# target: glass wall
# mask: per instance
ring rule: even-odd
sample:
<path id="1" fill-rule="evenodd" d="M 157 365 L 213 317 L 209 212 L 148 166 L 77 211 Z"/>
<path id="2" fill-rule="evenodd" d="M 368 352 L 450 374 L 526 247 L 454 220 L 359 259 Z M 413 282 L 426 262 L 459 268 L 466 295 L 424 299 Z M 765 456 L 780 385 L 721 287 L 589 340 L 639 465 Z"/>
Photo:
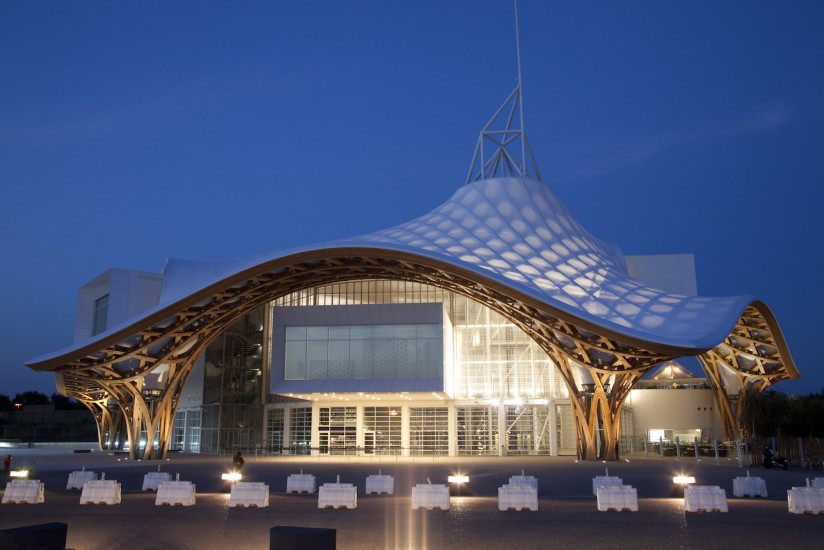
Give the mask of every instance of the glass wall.
<path id="1" fill-rule="evenodd" d="M 525 406 L 507 406 L 506 411 L 506 454 L 545 454 L 549 452 L 549 428 L 548 424 L 549 418 L 547 407 Z"/>
<path id="2" fill-rule="evenodd" d="M 319 287 L 290 294 L 273 302 L 273 306 L 296 306 L 420 303 L 443 303 L 452 325 L 453 357 L 446 363 L 454 365 L 453 398 L 457 400 L 466 399 L 535 400 L 563 399 L 567 397 L 567 390 L 551 360 L 525 333 L 501 315 L 485 306 L 466 297 L 436 287 L 412 282 L 381 280 L 364 280 Z M 331 377 L 330 372 L 345 372 L 347 368 L 353 377 L 375 376 L 374 351 L 365 354 L 362 348 L 354 349 L 355 339 L 349 334 L 349 363 L 345 359 L 345 339 L 334 337 L 338 347 L 332 352 L 331 328 L 340 328 L 344 332 L 348 327 L 289 327 L 295 330 L 291 338 L 304 343 L 296 344 L 291 352 L 287 348 L 287 361 L 293 352 L 293 376 Z M 411 358 L 411 347 L 405 345 L 404 350 L 393 350 L 385 341 L 377 352 L 397 362 L 406 352 Z M 309 328 L 318 330 L 317 340 L 310 340 Z M 394 367 L 386 366 L 386 374 L 398 372 Z M 334 357 L 335 361 L 323 362 L 324 357 Z M 313 346 L 312 341 L 324 342 Z M 270 315 L 276 310 L 270 307 Z"/>
<path id="3" fill-rule="evenodd" d="M 200 439 L 201 429 L 201 410 L 189 410 L 187 410 L 186 423 L 187 440 L 186 443 L 188 452 L 198 453 L 201 449 Z"/>
<path id="4" fill-rule="evenodd" d="M 500 314 L 464 296 L 420 283 L 383 280 L 363 280 L 319 287 L 290 294 L 270 303 L 269 315 L 278 315 L 277 307 L 423 303 L 442 304 L 448 319 L 441 325 L 370 325 L 310 326 L 309 322 L 286 323 L 280 318 L 285 331 L 286 380 L 313 380 L 379 377 L 403 378 L 411 364 L 413 353 L 420 354 L 419 339 L 429 337 L 427 331 L 444 331 L 438 345 L 452 351 L 438 363 L 443 370 L 444 389 L 455 413 L 451 418 L 448 406 L 416 406 L 413 400 L 407 409 L 392 405 L 377 407 L 361 402 L 348 407 L 333 407 L 324 402 L 315 406 L 318 422 L 315 445 L 321 453 L 341 453 L 359 446 L 363 453 L 407 453 L 413 455 L 447 455 L 451 450 L 459 455 L 546 454 L 557 447 L 559 454 L 575 454 L 575 429 L 565 385 L 552 361 L 528 335 Z M 310 445 L 311 408 L 306 408 L 308 418 L 303 435 L 297 436 L 295 420 L 285 428 L 291 433 L 291 447 L 301 440 Z"/>
<path id="5" fill-rule="evenodd" d="M 496 408 L 489 406 L 485 407 L 457 407 L 457 451 L 459 455 L 497 455 L 499 446 L 498 439 L 498 416 Z"/>
<path id="6" fill-rule="evenodd" d="M 449 455 L 449 432 L 448 407 L 420 407 L 418 408 L 410 408 L 410 455 Z"/>
<path id="7" fill-rule="evenodd" d="M 374 325 L 306 326 L 285 326 L 285 350 L 284 379 L 291 380 L 362 379 L 386 379 L 435 378 L 441 376 L 442 339 L 440 324 L 407 324 L 389 325 L 378 324 Z"/>
<path id="8" fill-rule="evenodd" d="M 318 427 L 319 453 L 336 455 L 351 454 L 356 454 L 357 446 L 357 407 L 322 407 L 318 409 L 319 418 Z"/>
<path id="9" fill-rule="evenodd" d="M 558 454 L 577 454 L 577 447 L 576 430 L 571 408 L 570 404 L 563 404 L 561 405 L 556 405 L 556 431 Z"/>
<path id="10" fill-rule="evenodd" d="M 203 402 L 210 404 L 203 407 L 204 413 L 202 451 L 208 453 L 216 453 L 240 450 L 250 453 L 258 450 L 263 440 L 262 380 L 263 376 L 263 321 L 266 308 L 259 308 L 228 328 L 209 345 L 205 351 Z"/>
<path id="11" fill-rule="evenodd" d="M 281 452 L 283 447 L 284 429 L 284 409 L 277 408 L 267 410 L 266 433 L 266 445 L 265 450 L 269 453 Z"/>
<path id="12" fill-rule="evenodd" d="M 173 450 L 181 451 L 185 450 L 185 437 L 186 415 L 186 411 L 178 411 L 175 416 L 172 431 L 172 435 L 169 448 Z"/>
<path id="13" fill-rule="evenodd" d="M 288 409 L 290 416 L 290 423 L 289 432 L 290 438 L 289 445 L 291 454 L 306 455 L 311 454 L 311 437 L 312 411 L 311 407 L 296 408 Z"/>
<path id="14" fill-rule="evenodd" d="M 495 405 L 482 407 L 458 407 L 456 411 L 457 421 L 457 451 L 458 455 L 539 454 L 549 454 L 551 432 L 549 408 L 543 405 L 524 405 L 502 406 Z"/>
<path id="15" fill-rule="evenodd" d="M 363 427 L 364 431 L 364 454 L 402 454 L 402 412 L 400 407 L 364 407 Z"/>

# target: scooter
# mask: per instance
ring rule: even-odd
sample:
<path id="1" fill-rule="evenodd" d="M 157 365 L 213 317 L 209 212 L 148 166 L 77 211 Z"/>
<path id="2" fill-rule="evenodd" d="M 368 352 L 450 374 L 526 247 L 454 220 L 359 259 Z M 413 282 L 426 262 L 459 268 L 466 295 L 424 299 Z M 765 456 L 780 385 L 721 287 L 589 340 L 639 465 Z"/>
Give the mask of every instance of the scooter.
<path id="1" fill-rule="evenodd" d="M 764 468 L 769 469 L 773 467 L 779 468 L 779 467 L 787 471 L 789 466 L 787 459 L 782 456 L 775 456 L 771 449 L 767 448 L 764 453 L 764 458 L 763 462 Z"/>

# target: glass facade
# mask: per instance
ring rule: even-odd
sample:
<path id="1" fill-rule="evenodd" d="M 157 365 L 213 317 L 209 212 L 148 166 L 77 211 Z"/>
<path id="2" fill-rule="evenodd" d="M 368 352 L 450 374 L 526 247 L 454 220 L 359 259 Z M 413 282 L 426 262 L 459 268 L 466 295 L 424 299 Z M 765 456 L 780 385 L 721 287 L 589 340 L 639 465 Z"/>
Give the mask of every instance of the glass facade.
<path id="1" fill-rule="evenodd" d="M 284 379 L 289 380 L 363 379 L 432 378 L 440 377 L 442 373 L 442 341 L 440 324 L 401 324 L 393 325 L 377 324 L 373 325 L 305 326 L 287 326 L 285 330 L 285 348 Z"/>
<path id="2" fill-rule="evenodd" d="M 338 455 L 347 454 L 356 454 L 357 448 L 357 407 L 319 407 L 318 444 L 319 454 L 334 454 Z"/>
<path id="3" fill-rule="evenodd" d="M 507 406 L 506 411 L 506 454 L 545 454 L 549 452 L 549 428 L 548 423 L 549 417 L 547 407 L 525 406 Z"/>
<path id="4" fill-rule="evenodd" d="M 570 404 L 560 404 L 556 406 L 556 430 L 558 454 L 577 454 L 577 449 L 576 430 Z"/>
<path id="5" fill-rule="evenodd" d="M 410 411 L 410 416 L 409 420 L 410 426 L 409 432 L 410 442 L 409 455 L 449 455 L 449 432 L 448 407 L 412 407 Z"/>
<path id="6" fill-rule="evenodd" d="M 391 454 L 395 455 L 402 454 L 402 412 L 401 407 L 374 407 L 366 406 L 363 413 L 364 447 L 364 454 Z"/>
<path id="7" fill-rule="evenodd" d="M 484 407 L 459 407 L 457 411 L 457 452 L 461 455 L 495 455 L 499 454 L 498 421 L 497 411 L 493 407 L 488 406 Z"/>
<path id="8" fill-rule="evenodd" d="M 201 424 L 201 410 L 188 410 L 187 413 L 186 429 L 187 433 L 186 440 L 186 450 L 190 452 L 197 453 L 201 450 L 200 442 Z"/>
<path id="9" fill-rule="evenodd" d="M 179 411 L 175 416 L 172 432 L 172 436 L 169 449 L 182 451 L 185 450 L 185 438 L 186 416 L 186 411 Z"/>
<path id="10" fill-rule="evenodd" d="M 382 280 L 364 280 L 325 286 L 300 291 L 275 300 L 270 314 L 274 315 L 277 306 L 299 306 L 428 303 L 442 303 L 451 322 L 453 358 L 444 358 L 445 363 L 455 365 L 451 391 L 453 399 L 543 400 L 568 398 L 567 390 L 552 362 L 534 341 L 506 318 L 485 306 L 466 297 L 440 288 L 413 282 Z M 305 345 L 297 344 L 291 350 L 287 342 L 287 360 L 294 364 L 291 376 L 314 376 L 331 378 L 330 372 L 344 372 L 348 367 L 351 377 L 376 376 L 372 350 L 367 354 L 362 348 L 354 349 L 352 331 L 357 327 L 287 327 L 297 343 L 305 338 Z M 387 340 L 381 344 L 377 354 L 392 360 L 378 368 L 381 375 L 393 377 L 404 370 L 393 366 L 412 354 L 411 345 L 405 344 L 394 350 L 388 342 L 394 341 L 387 335 L 395 327 L 411 333 L 413 325 L 385 325 L 375 330 L 386 331 Z M 349 362 L 345 360 L 345 339 L 334 340 L 331 333 L 332 329 L 349 330 Z M 340 342 L 340 348 L 333 351 L 329 347 L 333 341 Z M 371 339 L 360 342 L 378 342 L 373 333 Z M 417 328 L 419 341 L 422 328 Z M 318 330 L 310 336 L 310 329 Z M 312 342 L 324 342 L 315 346 Z"/>
<path id="11" fill-rule="evenodd" d="M 567 390 L 553 362 L 522 330 L 493 310 L 466 297 L 439 288 L 418 283 L 383 280 L 364 280 L 306 289 L 275 300 L 270 305 L 270 326 L 280 322 L 285 335 L 283 379 L 288 380 L 336 380 L 370 378 L 410 379 L 418 375 L 444 377 L 444 392 L 420 393 L 414 398 L 398 398 L 384 406 L 372 406 L 362 392 L 350 395 L 354 405 L 336 407 L 327 401 L 341 399 L 333 393 L 314 393 L 318 418 L 314 439 L 310 429 L 290 425 L 292 447 L 298 440 L 321 455 L 346 453 L 424 455 L 483 455 L 575 453 L 575 433 L 571 410 L 566 404 Z M 441 324 L 316 325 L 288 323 L 277 308 L 292 306 L 352 306 L 375 304 L 440 304 L 447 319 Z M 282 427 L 268 413 L 267 445 L 274 449 Z M 415 405 L 415 399 L 444 400 L 443 406 Z M 429 353 L 438 361 L 420 360 Z M 432 340 L 430 352 L 422 341 Z"/>
<path id="12" fill-rule="evenodd" d="M 253 452 L 259 449 L 263 441 L 262 379 L 263 375 L 263 330 L 265 309 L 261 306 L 227 329 L 208 346 L 205 353 L 203 400 L 203 415 L 202 452 L 211 453 L 241 450 L 245 452 Z"/>
<path id="13" fill-rule="evenodd" d="M 285 418 L 284 409 L 275 408 L 267 410 L 266 431 L 266 439 L 265 450 L 269 453 L 277 453 L 281 452 L 284 444 L 284 438 Z"/>
<path id="14" fill-rule="evenodd" d="M 305 455 L 309 455 L 311 451 L 312 419 L 312 407 L 296 408 L 288 409 L 290 423 L 289 432 L 290 438 L 289 442 L 290 446 L 289 449 L 292 454 Z"/>
<path id="15" fill-rule="evenodd" d="M 197 453 L 201 451 L 200 444 L 201 423 L 202 419 L 201 409 L 184 409 L 178 411 L 175 416 L 169 450 Z"/>

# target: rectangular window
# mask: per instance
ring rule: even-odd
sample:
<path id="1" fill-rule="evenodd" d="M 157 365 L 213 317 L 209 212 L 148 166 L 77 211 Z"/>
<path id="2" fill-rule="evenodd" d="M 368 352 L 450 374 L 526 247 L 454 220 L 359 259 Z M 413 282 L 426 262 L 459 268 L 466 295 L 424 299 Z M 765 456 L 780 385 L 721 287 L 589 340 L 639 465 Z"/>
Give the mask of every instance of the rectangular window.
<path id="1" fill-rule="evenodd" d="M 307 378 L 306 369 L 307 359 L 306 346 L 307 342 L 305 340 L 286 340 L 284 378 L 287 380 L 304 380 Z M 294 327 L 297 328 L 306 328 L 304 327 Z"/>
<path id="2" fill-rule="evenodd" d="M 389 324 L 391 325 L 285 326 L 284 380 L 404 379 L 438 378 L 442 377 L 443 355 L 442 327 L 438 324 Z"/>
<path id="3" fill-rule="evenodd" d="M 350 342 L 348 338 L 344 340 L 330 340 L 328 350 L 328 379 L 345 379 L 350 378 Z"/>
<path id="4" fill-rule="evenodd" d="M 498 432 L 497 428 L 498 412 L 496 407 L 486 406 L 488 407 L 457 407 L 457 451 L 459 455 L 493 455 L 498 454 Z"/>
<path id="5" fill-rule="evenodd" d="M 178 411 L 175 416 L 173 426 L 172 439 L 170 445 L 170 450 L 185 451 L 185 433 L 186 411 Z"/>
<path id="6" fill-rule="evenodd" d="M 363 427 L 364 431 L 364 454 L 385 454 L 400 455 L 402 450 L 402 419 L 400 407 L 364 407 Z"/>
<path id="7" fill-rule="evenodd" d="M 107 323 L 109 299 L 109 295 L 107 294 L 94 301 L 92 336 L 104 332 L 107 327 Z"/>
<path id="8" fill-rule="evenodd" d="M 307 342 L 307 356 L 308 360 L 307 367 L 306 379 L 311 380 L 323 380 L 328 378 L 327 370 L 328 356 L 328 340 L 313 341 L 311 340 Z"/>
<path id="9" fill-rule="evenodd" d="M 424 407 L 410 409 L 410 455 L 447 455 L 449 445 L 448 412 L 447 407 Z"/>
<path id="10" fill-rule="evenodd" d="M 202 417 L 201 410 L 188 410 L 186 417 L 187 452 L 199 453 L 201 449 L 201 419 Z"/>
<path id="11" fill-rule="evenodd" d="M 267 413 L 266 434 L 266 451 L 270 453 L 278 453 L 282 452 L 284 431 L 284 409 L 269 409 Z"/>
<path id="12" fill-rule="evenodd" d="M 352 378 L 359 379 L 369 379 L 373 378 L 372 359 L 372 341 L 368 339 L 364 339 L 356 340 L 354 339 L 350 341 L 350 361 Z"/>
<path id="13" fill-rule="evenodd" d="M 319 411 L 318 435 L 319 439 L 319 454 L 356 454 L 357 436 L 357 409 L 353 407 L 321 407 Z"/>
<path id="14" fill-rule="evenodd" d="M 311 452 L 311 434 L 312 412 L 312 408 L 295 408 L 290 410 L 290 450 L 292 454 L 303 455 L 309 455 Z"/>

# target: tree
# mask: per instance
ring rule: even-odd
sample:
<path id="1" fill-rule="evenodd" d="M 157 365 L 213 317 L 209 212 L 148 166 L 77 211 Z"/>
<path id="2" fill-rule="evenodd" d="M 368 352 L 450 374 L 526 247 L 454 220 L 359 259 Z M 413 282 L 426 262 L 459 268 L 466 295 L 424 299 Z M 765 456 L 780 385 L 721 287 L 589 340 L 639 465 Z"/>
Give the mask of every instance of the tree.
<path id="1" fill-rule="evenodd" d="M 10 398 L 6 395 L 0 394 L 0 411 L 7 411 L 11 409 L 12 407 L 12 402 Z"/>
<path id="2" fill-rule="evenodd" d="M 53 393 L 50 398 L 51 403 L 53 404 L 56 410 L 77 410 L 83 407 L 74 399 L 67 397 L 61 394 L 57 393 Z"/>
<path id="3" fill-rule="evenodd" d="M 23 405 L 40 405 L 49 404 L 49 397 L 46 395 L 36 391 L 31 390 L 15 395 L 13 402 L 22 404 Z"/>

